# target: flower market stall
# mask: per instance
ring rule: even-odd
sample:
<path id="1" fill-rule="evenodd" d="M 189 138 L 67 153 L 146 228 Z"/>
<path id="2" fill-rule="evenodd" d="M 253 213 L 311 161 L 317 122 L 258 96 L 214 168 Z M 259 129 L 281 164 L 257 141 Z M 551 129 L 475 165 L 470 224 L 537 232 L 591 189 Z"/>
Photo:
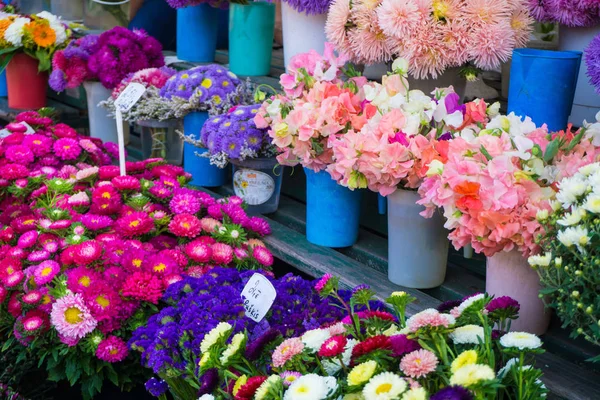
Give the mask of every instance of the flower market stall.
<path id="1" fill-rule="evenodd" d="M 8 107 L 27 92 L 14 86 L 20 80 L 8 73 L 9 94 L 0 132 L 0 365 L 0 398 L 151 398 L 183 400 L 364 400 L 595 399 L 600 392 L 597 236 L 600 198 L 600 113 L 583 121 L 570 111 L 581 83 L 580 62 L 586 63 L 591 85 L 596 85 L 596 39 L 586 44 L 586 52 L 528 50 L 535 20 L 590 26 L 600 17 L 600 7 L 588 2 L 489 1 L 485 0 L 283 2 L 281 19 L 270 2 L 167 1 L 177 12 L 177 54 L 162 51 L 160 43 L 144 31 L 119 26 L 88 33 L 79 24 L 40 9 L 23 14 L 7 5 L 0 16 L 0 66 L 11 65 L 21 55 L 37 63 L 30 79 L 49 84 L 54 105 L 66 100 L 88 117 L 89 124 L 72 124 L 63 105 L 56 110 L 28 103 L 21 112 Z M 509 98 L 483 96 L 473 83 L 501 88 L 500 69 L 512 57 Z M 228 50 L 217 49 L 218 37 L 228 30 Z M 273 43 L 273 30 L 283 30 L 283 50 Z M 88 104 L 78 104 L 74 95 L 85 85 Z"/>

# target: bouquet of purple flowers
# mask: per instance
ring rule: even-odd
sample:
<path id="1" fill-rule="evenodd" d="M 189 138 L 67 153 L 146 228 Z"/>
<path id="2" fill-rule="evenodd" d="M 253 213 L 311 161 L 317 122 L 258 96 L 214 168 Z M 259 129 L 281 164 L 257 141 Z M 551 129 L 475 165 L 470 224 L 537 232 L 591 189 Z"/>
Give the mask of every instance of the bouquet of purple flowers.
<path id="1" fill-rule="evenodd" d="M 228 8 L 229 2 L 228 0 L 166 0 L 169 5 L 173 8 L 177 9 L 187 7 L 196 6 L 204 3 L 208 3 L 212 7 L 224 9 Z M 242 1 L 238 1 L 238 3 L 243 3 Z"/>
<path id="2" fill-rule="evenodd" d="M 596 25 L 600 23 L 600 2 L 597 0 L 529 0 L 532 17 L 541 22 L 556 22 L 560 24 L 572 27 L 587 27 Z"/>
<path id="3" fill-rule="evenodd" d="M 278 153 L 272 144 L 266 129 L 258 129 L 254 122 L 254 118 L 261 105 L 244 105 L 231 108 L 228 113 L 211 117 L 203 126 L 199 141 L 193 140 L 187 140 L 196 146 L 208 149 L 207 156 L 213 164 L 223 169 L 231 159 L 245 160 L 246 158 L 273 157 Z"/>
<path id="4" fill-rule="evenodd" d="M 53 59 L 53 69 L 49 82 L 51 88 L 58 92 L 81 85 L 84 81 L 99 80 L 107 89 L 113 89 L 126 77 L 130 74 L 145 68 L 156 68 L 164 66 L 164 60 L 161 43 L 141 30 L 135 30 L 131 31 L 122 27 L 116 27 L 99 35 L 89 35 L 72 42 L 66 49 L 56 52 Z"/>
<path id="5" fill-rule="evenodd" d="M 327 13 L 332 0 L 282 0 L 284 1 L 297 11 L 309 15 L 315 15 Z"/>

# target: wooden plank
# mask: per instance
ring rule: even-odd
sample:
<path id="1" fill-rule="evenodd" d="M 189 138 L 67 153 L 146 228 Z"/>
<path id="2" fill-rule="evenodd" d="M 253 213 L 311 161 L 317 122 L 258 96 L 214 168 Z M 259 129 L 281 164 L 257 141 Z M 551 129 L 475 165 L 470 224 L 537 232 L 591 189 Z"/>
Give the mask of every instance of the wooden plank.
<path id="1" fill-rule="evenodd" d="M 544 374 L 542 380 L 546 385 L 554 394 L 570 400 L 596 400 L 600 399 L 600 374 L 592 372 L 588 369 L 577 366 L 551 353 L 547 352 L 536 357 L 536 366 L 542 370 Z"/>

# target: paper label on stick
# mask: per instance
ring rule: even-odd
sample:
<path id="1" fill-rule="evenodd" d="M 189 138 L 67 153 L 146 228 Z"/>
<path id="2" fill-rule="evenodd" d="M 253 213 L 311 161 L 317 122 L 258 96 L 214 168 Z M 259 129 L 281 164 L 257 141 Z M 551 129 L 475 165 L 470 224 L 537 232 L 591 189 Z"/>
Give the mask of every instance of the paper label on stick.
<path id="1" fill-rule="evenodd" d="M 260 322 L 265 316 L 270 309 L 277 295 L 276 290 L 269 280 L 259 273 L 254 273 L 242 291 L 241 295 L 245 310 L 246 316 L 256 322 Z"/>
<path id="2" fill-rule="evenodd" d="M 26 122 L 23 121 L 19 123 L 26 127 L 26 131 L 23 133 L 27 135 L 35 133 L 35 130 Z"/>
<path id="3" fill-rule="evenodd" d="M 2 129 L 1 131 L 0 129 L 0 139 L 7 137 L 12 134 L 12 132 L 6 129 Z"/>
<path id="4" fill-rule="evenodd" d="M 146 90 L 145 86 L 139 83 L 135 82 L 129 84 L 121 93 L 115 101 L 115 107 L 119 109 L 122 113 L 129 111 L 139 100 Z"/>

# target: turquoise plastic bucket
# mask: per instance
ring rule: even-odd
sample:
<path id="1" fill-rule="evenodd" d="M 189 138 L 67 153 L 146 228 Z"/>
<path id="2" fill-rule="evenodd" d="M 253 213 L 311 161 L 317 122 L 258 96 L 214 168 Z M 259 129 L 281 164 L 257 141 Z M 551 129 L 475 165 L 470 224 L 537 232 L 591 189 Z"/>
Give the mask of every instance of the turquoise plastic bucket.
<path id="1" fill-rule="evenodd" d="M 181 60 L 193 62 L 214 62 L 218 32 L 219 10 L 206 3 L 200 5 L 181 8 L 177 10 L 177 57 Z"/>
<path id="2" fill-rule="evenodd" d="M 3 70 L 1 74 L 0 75 L 0 97 L 6 97 L 8 96 L 7 85 L 6 74 L 6 70 Z"/>
<path id="3" fill-rule="evenodd" d="M 218 30 L 217 45 L 217 49 L 228 49 L 229 41 L 229 26 L 228 28 L 229 20 L 229 8 L 225 9 L 219 9 L 218 11 L 219 15 L 218 20 Z"/>
<path id="4" fill-rule="evenodd" d="M 573 103 L 582 56 L 582 52 L 570 51 L 555 51 L 531 49 L 516 49 L 513 53 L 509 91 L 508 111 L 521 116 L 529 116 L 539 126 L 545 123 L 550 131 L 558 131 L 566 128 Z"/>
<path id="5" fill-rule="evenodd" d="M 190 184 L 195 186 L 212 187 L 216 187 L 224 185 L 227 180 L 227 176 L 228 168 L 222 169 L 210 164 L 209 158 L 199 157 L 196 153 L 201 154 L 205 153 L 207 149 L 200 148 L 186 142 L 184 145 L 184 161 L 183 159 L 184 170 L 192 175 L 192 180 Z M 208 112 L 192 112 L 184 117 L 184 135 L 193 135 L 198 138 L 203 125 L 208 118 Z"/>
<path id="6" fill-rule="evenodd" d="M 229 68 L 234 74 L 245 76 L 255 76 L 268 75 L 270 71 L 274 33 L 275 17 L 275 4 L 264 2 L 252 2 L 246 5 L 231 3 L 229 19 Z"/>
<path id="7" fill-rule="evenodd" d="M 316 173 L 309 169 L 305 168 L 307 187 L 306 199 L 307 205 L 306 235 L 309 242 L 322 246 L 336 248 L 352 246 L 358 238 L 359 222 L 362 191 L 358 190 L 352 191 L 336 183 L 326 171 Z"/>

